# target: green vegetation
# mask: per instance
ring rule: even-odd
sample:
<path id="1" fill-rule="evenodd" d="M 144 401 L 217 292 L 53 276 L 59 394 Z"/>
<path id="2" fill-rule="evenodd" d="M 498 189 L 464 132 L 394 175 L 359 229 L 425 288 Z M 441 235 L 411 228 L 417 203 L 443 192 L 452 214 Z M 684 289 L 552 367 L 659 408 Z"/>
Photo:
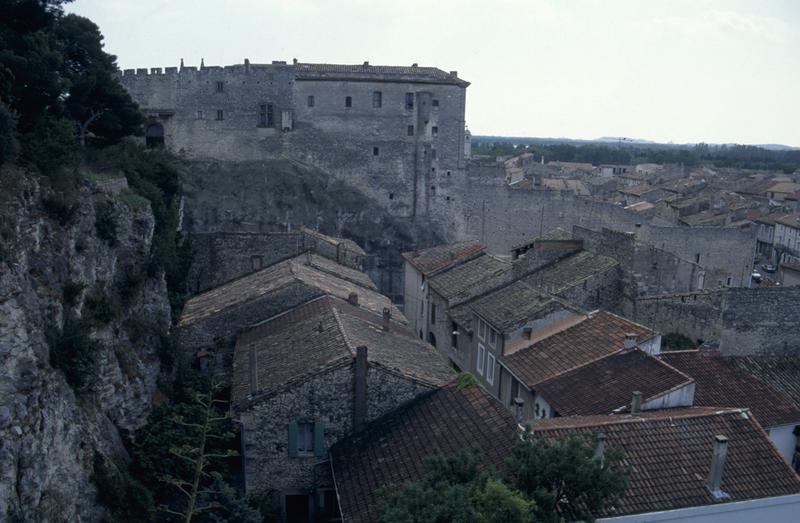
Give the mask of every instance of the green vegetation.
<path id="1" fill-rule="evenodd" d="M 52 367 L 62 371 L 68 384 L 75 390 L 79 392 L 88 389 L 96 373 L 97 359 L 97 354 L 101 348 L 101 343 L 89 336 L 90 328 L 85 321 L 67 318 L 61 331 L 54 327 L 48 328 L 47 339 L 49 347 L 49 360 Z"/>
<path id="2" fill-rule="evenodd" d="M 622 466 L 623 453 L 607 448 L 602 458 L 595 456 L 596 443 L 576 436 L 558 441 L 550 441 L 527 434 L 515 446 L 502 471 L 480 470 L 478 452 L 467 450 L 447 457 L 436 451 L 428 458 L 429 475 L 421 481 L 386 486 L 378 492 L 378 507 L 383 523 L 428 522 L 432 523 L 459 522 L 513 523 L 558 522 L 564 517 L 593 521 L 596 514 L 611 506 L 627 486 L 627 473 Z"/>
<path id="3" fill-rule="evenodd" d="M 544 156 L 545 161 L 556 161 L 590 163 L 594 165 L 609 164 L 635 164 L 639 163 L 680 164 L 687 166 L 696 166 L 702 164 L 708 164 L 718 167 L 782 170 L 788 173 L 800 168 L 800 150 L 784 150 L 776 151 L 748 145 L 713 146 L 703 143 L 692 146 L 663 146 L 586 144 L 582 145 L 526 143 L 524 139 L 510 139 L 478 139 L 473 144 L 472 151 L 473 155 L 506 156 L 531 153 L 538 159 Z"/>
<path id="4" fill-rule="evenodd" d="M 117 215 L 112 202 L 104 202 L 96 205 L 95 227 L 99 237 L 108 243 L 108 245 L 114 247 L 117 243 Z"/>
<path id="5" fill-rule="evenodd" d="M 665 335 L 662 339 L 662 343 L 667 350 L 693 350 L 697 348 L 694 342 L 687 336 L 673 332 Z"/>

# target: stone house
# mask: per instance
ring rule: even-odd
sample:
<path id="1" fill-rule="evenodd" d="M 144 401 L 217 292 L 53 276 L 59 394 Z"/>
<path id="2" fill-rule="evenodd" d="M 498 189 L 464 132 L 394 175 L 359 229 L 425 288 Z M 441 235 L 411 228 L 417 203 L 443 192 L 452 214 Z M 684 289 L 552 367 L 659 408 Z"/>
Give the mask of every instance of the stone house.
<path id="1" fill-rule="evenodd" d="M 534 428 L 534 436 L 555 440 L 577 435 L 594 436 L 603 435 L 596 453 L 601 456 L 610 448 L 619 449 L 624 453 L 629 472 L 627 489 L 608 511 L 597 516 L 598 523 L 670 522 L 707 523 L 766 521 L 793 521 L 800 509 L 800 479 L 771 444 L 751 412 L 745 409 L 704 408 L 700 407 L 643 412 L 637 415 L 581 416 L 541 420 Z"/>
<path id="2" fill-rule="evenodd" d="M 558 330 L 547 332 L 545 336 L 503 357 L 498 364 L 510 375 L 509 384 L 508 407 L 516 410 L 520 420 L 536 420 L 553 417 L 558 413 L 538 390 L 540 386 L 570 372 L 607 357 L 637 348 L 650 355 L 658 354 L 661 349 L 661 336 L 650 329 L 606 311 L 596 311 L 586 315 L 574 317 L 571 321 L 557 326 Z M 612 403 L 616 405 L 611 411 L 627 404 L 636 388 L 624 391 L 623 398 L 618 394 Z M 652 397 L 654 409 L 663 405 L 659 400 L 662 389 L 645 398 L 643 409 L 651 408 L 647 401 Z M 670 374 L 669 379 L 677 386 L 684 382 Z M 550 389 L 549 397 L 552 402 L 557 400 L 554 387 Z M 628 358 L 610 361 L 611 366 Z M 564 411 L 579 407 L 564 408 L 563 403 L 559 403 Z M 602 410 L 594 414 L 608 413 Z"/>
<path id="3" fill-rule="evenodd" d="M 185 305 L 178 324 L 178 335 L 182 350 L 191 354 L 201 349 L 222 348 L 225 359 L 229 358 L 236 336 L 252 325 L 320 296 L 329 295 L 351 300 L 376 314 L 381 314 L 384 308 L 388 308 L 397 322 L 406 322 L 405 318 L 391 303 L 389 299 L 379 293 L 374 284 L 366 274 L 323 257 L 308 252 L 249 274 L 192 297 Z"/>
<path id="4" fill-rule="evenodd" d="M 233 411 L 241 427 L 245 485 L 247 494 L 272 494 L 284 521 L 307 521 L 312 517 L 328 517 L 338 513 L 328 461 L 328 448 L 339 440 L 359 430 L 366 424 L 447 383 L 454 377 L 434 348 L 420 341 L 407 327 L 393 321 L 387 308 L 381 317 L 369 309 L 331 296 L 325 296 L 305 303 L 267 320 L 240 335 L 236 341 L 231 398 Z"/>
<path id="5" fill-rule="evenodd" d="M 789 214 L 781 217 L 775 220 L 774 246 L 776 253 L 776 258 L 779 262 L 794 261 L 800 261 L 800 214 Z"/>
<path id="6" fill-rule="evenodd" d="M 541 420 L 534 427 L 533 436 L 557 441 L 575 434 L 602 438 L 595 451 L 599 457 L 612 448 L 622 450 L 629 470 L 628 487 L 608 511 L 597 515 L 599 522 L 629 523 L 647 521 L 707 523 L 758 521 L 791 521 L 800 508 L 800 480 L 775 450 L 748 410 L 740 409 L 684 408 L 615 415 L 566 417 Z M 332 468 L 340 503 L 342 522 L 365 523 L 379 520 L 376 491 L 381 486 L 422 479 L 426 475 L 425 458 L 437 447 L 447 456 L 469 446 L 478 448 L 482 467 L 501 468 L 521 430 L 508 411 L 479 387 L 460 388 L 449 386 L 419 398 L 406 406 L 367 426 L 366 430 L 341 441 L 332 448 Z"/>
<path id="7" fill-rule="evenodd" d="M 702 407 L 735 407 L 748 409 L 767 433 L 771 441 L 788 462 L 793 462 L 800 431 L 800 410 L 788 395 L 737 367 L 734 361 L 724 358 L 718 353 L 711 351 L 673 351 L 661 353 L 659 357 L 665 362 L 678 369 L 695 380 L 695 405 Z"/>

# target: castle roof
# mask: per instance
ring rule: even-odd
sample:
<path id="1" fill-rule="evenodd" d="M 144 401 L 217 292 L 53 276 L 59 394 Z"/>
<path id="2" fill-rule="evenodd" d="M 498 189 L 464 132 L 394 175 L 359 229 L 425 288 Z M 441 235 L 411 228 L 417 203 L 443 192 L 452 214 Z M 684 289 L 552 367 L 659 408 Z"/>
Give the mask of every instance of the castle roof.
<path id="1" fill-rule="evenodd" d="M 425 276 L 429 277 L 437 273 L 469 260 L 479 255 L 484 252 L 485 248 L 478 240 L 469 240 L 462 242 L 439 245 L 424 249 L 402 253 L 403 258 L 416 269 Z"/>
<path id="2" fill-rule="evenodd" d="M 386 81 L 443 84 L 451 84 L 466 87 L 470 83 L 459 78 L 455 72 L 449 73 L 435 67 L 403 66 L 394 66 L 372 65 L 367 63 L 355 65 L 331 64 L 294 63 L 296 80 L 343 80 L 366 81 Z"/>

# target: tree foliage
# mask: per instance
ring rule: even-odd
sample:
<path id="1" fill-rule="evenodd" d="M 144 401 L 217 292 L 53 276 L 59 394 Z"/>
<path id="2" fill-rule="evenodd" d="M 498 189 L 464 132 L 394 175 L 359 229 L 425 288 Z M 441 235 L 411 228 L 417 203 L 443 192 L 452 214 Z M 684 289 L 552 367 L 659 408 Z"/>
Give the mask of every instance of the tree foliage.
<path id="1" fill-rule="evenodd" d="M 623 454 L 613 449 L 606 450 L 602 458 L 595 456 L 595 442 L 576 437 L 553 441 L 527 434 L 515 446 L 503 469 L 498 472 L 480 469 L 478 455 L 473 449 L 446 456 L 436 451 L 426 460 L 429 471 L 424 480 L 383 487 L 378 493 L 378 509 L 383 523 L 490 522 L 557 522 L 563 519 L 592 521 L 595 515 L 611 505 L 627 486 L 627 475 L 621 464 Z"/>

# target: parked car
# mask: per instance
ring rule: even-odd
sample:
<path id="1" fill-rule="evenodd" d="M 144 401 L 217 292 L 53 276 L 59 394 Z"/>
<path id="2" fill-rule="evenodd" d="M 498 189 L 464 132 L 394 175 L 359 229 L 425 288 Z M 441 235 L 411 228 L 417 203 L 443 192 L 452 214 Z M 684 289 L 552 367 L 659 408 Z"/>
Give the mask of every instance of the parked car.
<path id="1" fill-rule="evenodd" d="M 761 274 L 757 272 L 753 272 L 751 275 L 752 280 L 758 283 L 760 283 L 762 280 L 762 276 Z"/>
<path id="2" fill-rule="evenodd" d="M 776 272 L 776 266 L 769 264 L 763 264 L 761 267 L 764 271 L 768 273 L 772 273 Z"/>

